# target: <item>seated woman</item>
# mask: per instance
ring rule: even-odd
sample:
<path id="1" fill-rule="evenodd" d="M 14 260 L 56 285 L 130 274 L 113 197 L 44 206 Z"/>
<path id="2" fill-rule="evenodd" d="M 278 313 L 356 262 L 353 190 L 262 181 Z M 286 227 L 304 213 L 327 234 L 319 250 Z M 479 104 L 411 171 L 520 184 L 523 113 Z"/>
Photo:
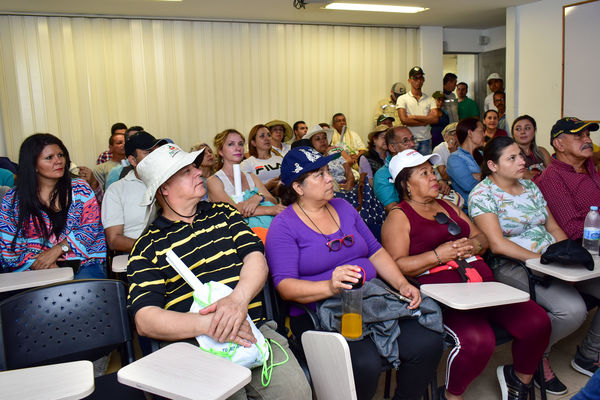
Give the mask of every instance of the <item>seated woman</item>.
<path id="1" fill-rule="evenodd" d="M 235 194 L 233 165 L 241 162 L 243 158 L 244 145 L 245 139 L 243 135 L 234 129 L 228 129 L 215 136 L 214 145 L 217 152 L 217 172 L 207 180 L 208 195 L 211 202 L 226 202 L 234 206 L 243 216 L 250 227 L 257 227 L 268 228 L 273 217 L 285 208 L 280 205 L 276 205 L 277 201 L 268 191 L 255 174 L 241 173 L 243 199 L 237 201 L 232 198 Z"/>
<path id="2" fill-rule="evenodd" d="M 280 182 L 279 178 L 282 159 L 281 155 L 275 155 L 272 151 L 272 147 L 271 134 L 268 128 L 264 125 L 255 125 L 250 131 L 248 139 L 249 157 L 241 162 L 240 167 L 243 172 L 256 175 L 264 185 L 269 192 L 275 193 Z"/>
<path id="3" fill-rule="evenodd" d="M 272 144 L 272 150 L 273 154 L 282 157 L 292 148 L 288 142 L 293 138 L 293 133 L 292 129 L 289 124 L 283 121 L 278 120 L 274 120 L 264 124 L 269 130 L 271 134 Z"/>
<path id="4" fill-rule="evenodd" d="M 83 179 L 72 179 L 66 165 L 70 165 L 69 153 L 61 140 L 50 134 L 35 134 L 25 139 L 20 148 L 18 173 L 15 186 L 3 197 L 0 212 L 0 262 L 3 272 L 56 268 L 61 264 L 79 264 L 79 268 L 75 275 L 75 279 L 106 278 L 104 264 L 106 257 L 106 247 L 104 231 L 100 221 L 100 209 L 90 186 Z"/>
<path id="5" fill-rule="evenodd" d="M 309 129 L 302 139 L 310 140 L 312 147 L 323 155 L 330 155 L 343 152 L 340 148 L 331 146 L 331 142 L 333 135 L 333 130 L 329 128 L 323 128 L 319 125 L 315 125 Z M 329 164 L 329 173 L 333 176 L 335 184 L 335 191 L 339 191 L 338 188 L 345 191 L 350 191 L 354 187 L 355 179 L 350 163 L 346 161 L 343 157 L 338 157 L 331 160 Z"/>
<path id="6" fill-rule="evenodd" d="M 518 145 L 521 151 L 521 154 L 525 161 L 525 166 L 528 170 L 523 173 L 523 179 L 532 179 L 543 171 L 551 163 L 551 157 L 547 150 L 543 147 L 537 146 L 535 139 L 536 131 L 537 127 L 536 122 L 530 115 L 522 115 L 515 119 L 511 128 L 512 137 Z"/>
<path id="7" fill-rule="evenodd" d="M 283 203 L 289 206 L 275 218 L 268 232 L 266 243 L 266 254 L 269 267 L 278 292 L 284 300 L 312 305 L 316 302 L 338 295 L 361 277 L 359 266 L 364 269 L 368 281 L 378 275 L 410 300 L 409 309 L 416 309 L 421 301 L 419 290 L 410 285 L 394 264 L 389 255 L 374 238 L 357 213 L 347 202 L 341 199 L 333 199 L 333 178 L 328 172 L 327 164 L 336 156 L 322 156 L 312 148 L 300 147 L 291 150 L 284 159 L 282 167 Z M 398 346 L 401 363 L 397 371 L 397 386 L 394 399 L 419 399 L 425 391 L 428 383 L 435 372 L 442 352 L 442 343 L 440 334 L 424 328 L 414 319 L 401 319 Z M 371 399 L 376 391 L 383 360 L 370 337 L 348 342 L 350 350 L 358 399 Z M 314 329 L 308 316 L 297 308 L 291 308 L 291 330 L 299 337 L 305 330 Z"/>
<path id="8" fill-rule="evenodd" d="M 385 125 L 378 125 L 373 132 L 369 133 L 368 138 L 368 151 L 359 157 L 359 174 L 366 173 L 372 187 L 373 185 L 373 176 L 376 171 L 384 165 L 387 154 L 387 147 L 385 139 L 385 133 L 389 127 Z"/>
<path id="9" fill-rule="evenodd" d="M 450 180 L 446 167 L 449 156 L 458 149 L 458 141 L 456 135 L 457 122 L 448 124 L 443 130 L 442 135 L 445 140 L 433 149 L 433 153 L 438 154 L 440 159 L 434 167 L 436 168 L 439 173 L 441 178 L 446 181 Z"/>
<path id="10" fill-rule="evenodd" d="M 475 223 L 488 237 L 491 250 L 495 253 L 523 261 L 540 256 L 550 244 L 568 238 L 553 217 L 540 190 L 533 182 L 522 178 L 527 170 L 518 145 L 509 136 L 494 139 L 485 146 L 482 170 L 485 179 L 474 188 L 469 199 L 469 212 Z M 600 281 L 596 280 L 586 281 L 573 286 L 558 279 L 548 278 L 548 285 L 536 285 L 536 300 L 548 312 L 552 326 L 552 333 L 546 355 L 554 343 L 574 332 L 586 318 L 586 306 L 577 289 L 598 298 L 600 294 Z M 529 292 L 528 278 L 526 272 L 516 264 L 508 261 L 500 261 L 492 266 L 496 280 Z M 544 359 L 546 386 L 548 392 L 556 395 L 566 393 L 567 389 L 554 374 L 545 355 Z M 593 334 L 583 342 L 580 350 L 597 360 L 597 350 L 600 345 Z M 600 316 L 595 318 L 596 329 L 600 328 Z"/>
<path id="11" fill-rule="evenodd" d="M 382 228 L 382 239 L 384 247 L 390 254 L 403 274 L 414 277 L 421 283 L 455 283 L 465 281 L 464 275 L 472 281 L 494 281 L 492 272 L 481 258 L 487 247 L 486 237 L 459 208 L 448 202 L 436 198 L 440 192 L 430 160 L 434 162 L 437 155 L 423 156 L 414 150 L 405 150 L 394 157 L 390 163 L 390 170 L 395 186 L 403 201 L 391 210 Z M 456 346 L 451 350 L 447 363 L 446 386 L 445 395 L 447 399 L 461 399 L 469 384 L 483 371 L 495 348 L 495 337 L 491 323 L 501 326 L 513 336 L 512 352 L 514 366 L 498 366 L 497 373 L 502 392 L 502 399 L 526 399 L 532 378 L 547 345 L 550 332 L 550 322 L 544 310 L 532 301 L 473 310 L 456 310 L 448 307 L 443 310 L 444 325 L 448 334 L 454 339 Z"/>
<path id="12" fill-rule="evenodd" d="M 484 142 L 483 126 L 481 122 L 475 118 L 467 118 L 457 123 L 456 134 L 460 147 L 448 157 L 447 168 L 446 170 L 452 181 L 452 186 L 466 201 L 471 190 L 481 179 L 480 163 L 482 158 L 479 148 L 483 146 Z"/>
<path id="13" fill-rule="evenodd" d="M 214 154 L 211 147 L 206 143 L 198 143 L 191 146 L 190 152 L 198 151 L 204 149 L 202 161 L 198 168 L 202 171 L 202 180 L 206 190 L 207 188 L 206 180 L 214 174 L 215 170 L 215 161 Z M 208 189 L 202 199 L 202 201 L 209 201 L 208 194 Z"/>
<path id="14" fill-rule="evenodd" d="M 484 122 L 485 130 L 484 142 L 486 143 L 490 140 L 496 137 L 503 136 L 508 136 L 508 133 L 503 129 L 498 128 L 499 118 L 498 112 L 494 109 L 490 109 L 484 113 L 483 124 Z"/>

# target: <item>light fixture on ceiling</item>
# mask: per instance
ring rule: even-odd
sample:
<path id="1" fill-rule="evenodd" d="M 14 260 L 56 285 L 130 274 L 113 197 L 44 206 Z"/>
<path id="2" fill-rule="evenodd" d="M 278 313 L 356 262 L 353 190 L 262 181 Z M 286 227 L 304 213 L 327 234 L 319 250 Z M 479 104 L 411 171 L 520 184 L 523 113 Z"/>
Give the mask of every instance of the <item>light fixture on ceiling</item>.
<path id="1" fill-rule="evenodd" d="M 428 10 L 428 8 L 421 7 L 401 6 L 374 4 L 348 3 L 333 2 L 328 4 L 324 7 L 325 9 L 334 10 L 366 11 L 375 12 L 409 13 L 416 13 Z"/>

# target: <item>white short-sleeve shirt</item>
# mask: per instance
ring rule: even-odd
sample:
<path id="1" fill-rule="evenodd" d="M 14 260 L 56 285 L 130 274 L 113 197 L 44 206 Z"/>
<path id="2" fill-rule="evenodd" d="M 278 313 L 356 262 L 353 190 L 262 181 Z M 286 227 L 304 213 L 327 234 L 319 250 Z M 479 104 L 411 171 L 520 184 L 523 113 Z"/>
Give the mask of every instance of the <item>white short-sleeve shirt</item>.
<path id="1" fill-rule="evenodd" d="M 435 100 L 431 97 L 423 93 L 419 100 L 413 95 L 411 91 L 408 91 L 407 93 L 399 97 L 397 101 L 397 109 L 405 109 L 407 116 L 415 115 L 428 116 L 431 110 L 437 108 Z M 417 141 L 422 141 L 431 139 L 430 125 L 423 126 L 407 126 Z"/>
<path id="2" fill-rule="evenodd" d="M 138 239 L 145 228 L 145 218 L 146 206 L 139 206 L 146 189 L 146 187 L 142 181 L 135 176 L 135 172 L 132 169 L 125 177 L 110 185 L 105 194 L 102 203 L 102 213 L 101 217 L 104 228 L 108 228 L 114 226 L 123 225 L 123 235 L 132 239 Z"/>
<path id="3" fill-rule="evenodd" d="M 281 164 L 283 157 L 273 155 L 268 159 L 259 159 L 253 156 L 241 162 L 240 167 L 241 171 L 256 175 L 263 184 L 274 178 L 278 178 L 281 173 Z"/>
<path id="4" fill-rule="evenodd" d="M 448 148 L 448 144 L 445 142 L 443 142 L 439 144 L 433 149 L 433 153 L 437 154 L 441 157 L 440 158 L 439 162 L 436 163 L 436 165 L 444 165 L 444 167 L 447 163 L 448 157 L 450 156 L 450 152 Z"/>

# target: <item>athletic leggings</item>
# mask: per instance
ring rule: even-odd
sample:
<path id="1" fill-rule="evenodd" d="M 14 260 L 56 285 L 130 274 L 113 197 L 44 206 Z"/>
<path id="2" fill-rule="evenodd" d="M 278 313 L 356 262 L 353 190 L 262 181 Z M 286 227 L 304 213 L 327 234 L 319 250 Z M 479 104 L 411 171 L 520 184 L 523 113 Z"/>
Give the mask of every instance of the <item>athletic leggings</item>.
<path id="1" fill-rule="evenodd" d="M 468 386 L 484 369 L 495 349 L 495 335 L 490 323 L 497 325 L 505 329 L 513 338 L 512 347 L 513 363 L 516 371 L 525 374 L 533 374 L 537 367 L 549 342 L 551 327 L 550 320 L 544 309 L 534 302 L 530 300 L 526 302 L 486 308 L 464 311 L 447 308 L 443 310 L 444 327 L 453 338 L 456 344 L 451 350 L 447 359 L 446 382 L 446 389 L 453 395 L 462 395 Z M 448 283 L 449 273 L 455 271 L 444 271 L 439 273 L 423 276 L 418 279 L 423 283 Z"/>
<path id="2" fill-rule="evenodd" d="M 436 370 L 443 351 L 442 335 L 421 326 L 416 319 L 404 319 L 399 321 L 401 332 L 398 341 L 401 363 L 396 373 L 397 387 L 393 396 L 393 400 L 417 400 L 421 398 Z M 374 343 L 370 338 L 365 338 L 359 341 L 348 341 L 357 396 L 358 400 L 367 400 L 373 397 L 377 389 L 379 377 L 384 367 L 389 365 L 385 359 L 380 356 Z M 291 329 L 298 338 L 304 331 L 314 329 L 307 315 L 302 315 L 297 317 L 291 317 Z"/>

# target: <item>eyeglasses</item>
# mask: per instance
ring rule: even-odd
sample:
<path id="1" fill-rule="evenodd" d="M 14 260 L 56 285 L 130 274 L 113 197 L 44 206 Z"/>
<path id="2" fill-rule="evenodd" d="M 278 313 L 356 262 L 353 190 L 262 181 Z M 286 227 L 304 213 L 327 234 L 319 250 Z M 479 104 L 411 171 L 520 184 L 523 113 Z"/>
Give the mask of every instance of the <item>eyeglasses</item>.
<path id="1" fill-rule="evenodd" d="M 347 247 L 351 247 L 354 243 L 354 239 L 352 234 L 350 234 L 338 239 L 333 239 L 326 243 L 330 251 L 338 251 L 342 248 L 342 244 L 343 245 Z"/>
<path id="2" fill-rule="evenodd" d="M 434 220 L 438 223 L 442 225 L 448 224 L 448 231 L 451 235 L 455 236 L 459 235 L 462 231 L 461 227 L 447 215 L 441 212 L 439 212 L 434 216 Z"/>
<path id="3" fill-rule="evenodd" d="M 410 143 L 416 143 L 416 137 L 412 136 L 410 137 L 406 137 L 404 138 L 400 141 L 394 141 L 389 144 L 400 144 L 404 146 L 406 146 Z"/>

